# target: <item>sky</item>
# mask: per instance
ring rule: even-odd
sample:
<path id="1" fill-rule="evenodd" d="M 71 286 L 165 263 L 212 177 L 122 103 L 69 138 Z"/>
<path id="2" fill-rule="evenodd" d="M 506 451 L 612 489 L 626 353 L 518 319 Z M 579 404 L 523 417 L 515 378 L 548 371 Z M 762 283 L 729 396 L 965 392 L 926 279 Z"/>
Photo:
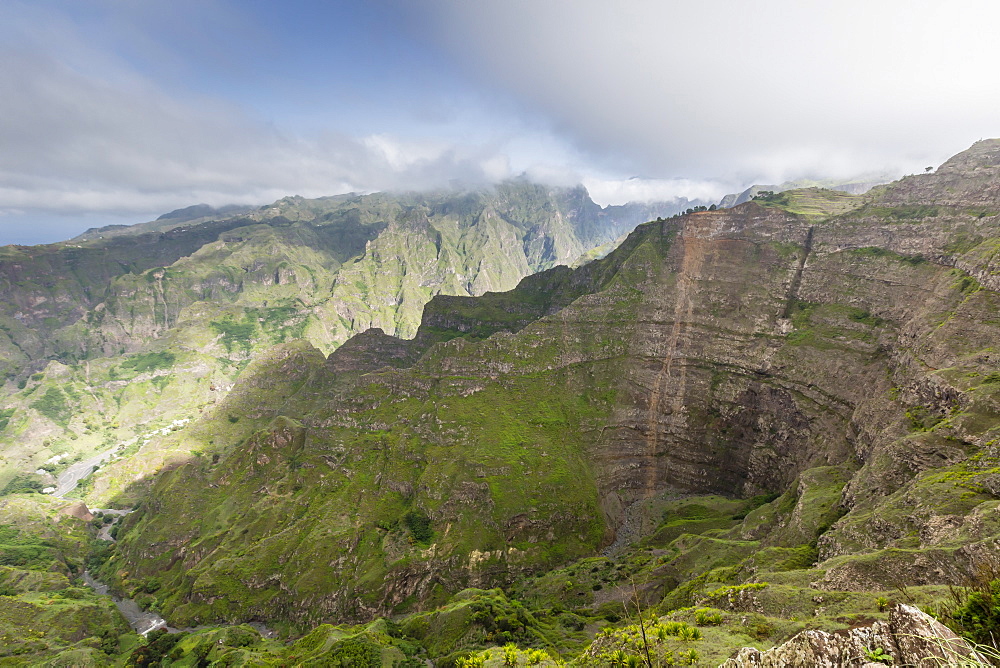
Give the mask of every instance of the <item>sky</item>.
<path id="1" fill-rule="evenodd" d="M 143 222 L 189 204 L 264 204 L 292 194 L 312 197 L 358 191 L 426 189 L 489 183 L 522 175 L 554 185 L 584 184 L 601 204 L 676 197 L 714 200 L 758 182 L 913 173 L 938 164 L 980 139 L 1000 135 L 1000 43 L 989 30 L 1000 23 L 1000 3 L 982 1 L 850 0 L 803 2 L 799 0 L 372 0 L 4 0 L 0 5 L 0 243 L 43 243 L 69 238 L 92 226 Z"/>

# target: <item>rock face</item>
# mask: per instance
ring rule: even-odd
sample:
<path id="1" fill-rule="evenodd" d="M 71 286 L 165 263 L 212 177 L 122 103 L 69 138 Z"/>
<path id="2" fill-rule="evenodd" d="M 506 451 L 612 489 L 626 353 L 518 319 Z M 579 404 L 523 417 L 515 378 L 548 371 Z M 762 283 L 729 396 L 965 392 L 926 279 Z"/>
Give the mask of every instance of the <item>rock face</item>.
<path id="1" fill-rule="evenodd" d="M 0 374 L 6 377 L 0 400 L 0 490 L 16 472 L 32 471 L 52 456 L 97 448 L 99 444 L 146 440 L 158 428 L 196 415 L 221 397 L 253 355 L 285 340 L 305 339 L 328 354 L 353 335 L 374 328 L 405 338 L 414 336 L 426 301 L 437 294 L 472 295 L 513 288 L 526 274 L 572 262 L 598 247 L 611 243 L 649 217 L 673 214 L 680 202 L 601 208 L 580 188 L 551 188 L 518 180 L 492 187 L 468 192 L 354 195 L 310 200 L 292 196 L 258 210 L 205 218 L 203 208 L 137 227 L 94 233 L 61 245 L 0 248 Z M 142 471 L 130 471 L 127 478 L 141 477 Z"/>
<path id="2" fill-rule="evenodd" d="M 979 665 L 990 665 L 967 642 L 957 636 L 949 629 L 915 607 L 901 604 L 893 608 L 888 621 L 876 622 L 870 626 L 854 628 L 838 633 L 828 633 L 821 631 L 803 631 L 778 647 L 764 651 L 745 647 L 734 657 L 722 664 L 719 668 L 839 668 L 845 666 L 864 666 L 871 668 L 888 664 L 932 668 L 947 666 L 968 666 L 972 660 L 979 661 Z M 881 650 L 882 662 L 876 661 L 877 650 Z"/>
<path id="3" fill-rule="evenodd" d="M 597 551 L 613 542 L 633 506 L 683 494 L 779 498 L 712 535 L 677 538 L 655 573 L 659 595 L 692 585 L 755 577 L 743 558 L 758 549 L 817 563 L 805 588 L 844 591 L 884 590 L 897 585 L 960 584 L 996 546 L 1000 530 L 994 491 L 1000 432 L 1000 295 L 992 288 L 1000 240 L 999 215 L 953 205 L 895 204 L 876 193 L 838 216 L 806 215 L 758 202 L 641 225 L 613 254 L 575 270 L 557 268 L 526 278 L 513 292 L 432 299 L 414 340 L 402 342 L 375 331 L 354 339 L 326 359 L 308 343 L 287 344 L 252 366 L 225 401 L 173 441 L 173 448 L 203 453 L 158 478 L 145 507 L 127 518 L 119 545 L 132 577 L 160 576 L 174 593 L 162 606 L 182 624 L 211 619 L 285 618 L 306 621 L 360 619 L 432 605 L 462 587 L 499 585 Z M 953 186 L 948 169 L 921 177 L 918 199 Z M 954 161 L 973 173 L 990 165 L 976 149 Z M 886 188 L 885 197 L 904 197 L 907 181 Z M 721 576 L 711 564 L 735 570 Z"/>
<path id="4" fill-rule="evenodd" d="M 88 522 L 94 519 L 94 516 L 84 502 L 76 502 L 62 509 L 61 512 L 72 517 Z"/>
<path id="5" fill-rule="evenodd" d="M 1000 205 L 1000 139 L 986 139 L 976 143 L 968 150 L 955 156 L 943 164 L 935 173 L 909 176 L 891 185 L 879 199 L 880 204 L 891 206 L 905 205 L 985 207 L 979 210 L 994 214 Z"/>

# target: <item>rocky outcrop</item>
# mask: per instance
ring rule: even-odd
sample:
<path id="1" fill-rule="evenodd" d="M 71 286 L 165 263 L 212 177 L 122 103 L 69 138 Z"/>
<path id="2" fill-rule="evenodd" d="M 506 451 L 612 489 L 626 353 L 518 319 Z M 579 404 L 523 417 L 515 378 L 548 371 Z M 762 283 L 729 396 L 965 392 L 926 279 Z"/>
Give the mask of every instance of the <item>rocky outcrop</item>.
<path id="1" fill-rule="evenodd" d="M 61 512 L 69 516 L 88 522 L 94 519 L 94 516 L 84 502 L 80 501 L 69 505 L 61 509 Z"/>
<path id="2" fill-rule="evenodd" d="M 1000 139 L 986 139 L 977 142 L 969 149 L 948 160 L 933 173 L 909 176 L 891 185 L 878 198 L 877 203 L 884 206 L 915 205 L 973 208 L 994 215 L 1000 205 Z"/>
<path id="3" fill-rule="evenodd" d="M 901 604 L 893 608 L 887 621 L 879 621 L 870 625 L 832 633 L 816 630 L 804 631 L 777 647 L 764 651 L 753 648 L 742 648 L 736 656 L 723 663 L 719 668 L 839 668 L 849 666 L 861 666 L 868 668 L 885 665 L 936 668 L 947 666 L 981 665 L 991 665 L 965 641 L 957 636 L 949 629 L 915 607 Z"/>

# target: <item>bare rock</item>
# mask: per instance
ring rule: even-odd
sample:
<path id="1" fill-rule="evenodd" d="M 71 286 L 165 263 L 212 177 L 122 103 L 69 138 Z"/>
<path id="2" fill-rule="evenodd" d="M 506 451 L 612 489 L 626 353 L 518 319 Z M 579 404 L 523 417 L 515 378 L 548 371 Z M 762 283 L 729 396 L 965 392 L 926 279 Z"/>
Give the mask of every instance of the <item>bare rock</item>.
<path id="1" fill-rule="evenodd" d="M 971 660 L 978 660 L 989 666 L 965 640 L 958 637 L 949 629 L 915 607 L 899 604 L 893 608 L 888 621 L 878 621 L 869 626 L 830 633 L 816 630 L 803 631 L 780 646 L 764 651 L 752 648 L 743 648 L 719 668 L 785 668 L 800 667 L 833 668 L 843 666 L 859 666 L 871 668 L 887 664 L 873 661 L 879 649 L 884 659 L 892 658 L 892 664 L 918 667 L 965 666 Z"/>
<path id="2" fill-rule="evenodd" d="M 88 522 L 92 520 L 94 516 L 84 502 L 80 501 L 68 506 L 62 509 L 62 512 L 68 515 Z"/>

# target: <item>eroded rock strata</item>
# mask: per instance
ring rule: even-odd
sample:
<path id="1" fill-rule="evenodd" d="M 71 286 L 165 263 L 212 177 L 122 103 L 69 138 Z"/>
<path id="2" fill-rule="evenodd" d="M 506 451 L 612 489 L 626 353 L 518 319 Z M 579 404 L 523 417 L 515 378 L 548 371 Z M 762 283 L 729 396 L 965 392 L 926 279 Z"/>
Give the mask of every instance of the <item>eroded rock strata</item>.
<path id="1" fill-rule="evenodd" d="M 827 633 L 823 631 L 804 631 L 777 647 L 764 651 L 749 648 L 743 649 L 733 658 L 726 661 L 720 668 L 787 668 L 791 667 L 834 668 L 850 665 L 871 667 L 889 665 L 928 667 L 975 665 L 989 665 L 986 659 L 946 627 L 915 607 L 900 604 L 891 611 L 888 620 L 876 622 L 870 626 L 853 628 L 839 633 Z"/>
<path id="2" fill-rule="evenodd" d="M 513 292 L 431 300 L 413 341 L 400 341 L 374 330 L 353 339 L 328 357 L 304 341 L 285 344 L 253 363 L 223 403 L 177 437 L 177 447 L 197 455 L 175 461 L 122 529 L 120 567 L 126 579 L 157 575 L 165 584 L 164 612 L 179 625 L 212 620 L 285 619 L 306 623 L 332 619 L 362 619 L 434 605 L 464 587 L 502 585 L 601 551 L 647 508 L 680 495 L 771 496 L 772 501 L 704 535 L 676 537 L 641 586 L 652 600 L 688 600 L 713 582 L 755 581 L 755 551 L 803 549 L 809 574 L 783 582 L 787 597 L 961 582 L 998 548 L 996 441 L 1000 433 L 1000 300 L 997 290 L 1000 207 L 997 141 L 982 142 L 932 174 L 910 177 L 859 200 L 854 209 L 832 216 L 795 214 L 795 196 L 641 225 L 611 256 L 576 269 L 556 268 L 525 279 Z M 737 565 L 724 579 L 713 567 Z M 760 606 L 780 604 L 762 594 Z"/>

